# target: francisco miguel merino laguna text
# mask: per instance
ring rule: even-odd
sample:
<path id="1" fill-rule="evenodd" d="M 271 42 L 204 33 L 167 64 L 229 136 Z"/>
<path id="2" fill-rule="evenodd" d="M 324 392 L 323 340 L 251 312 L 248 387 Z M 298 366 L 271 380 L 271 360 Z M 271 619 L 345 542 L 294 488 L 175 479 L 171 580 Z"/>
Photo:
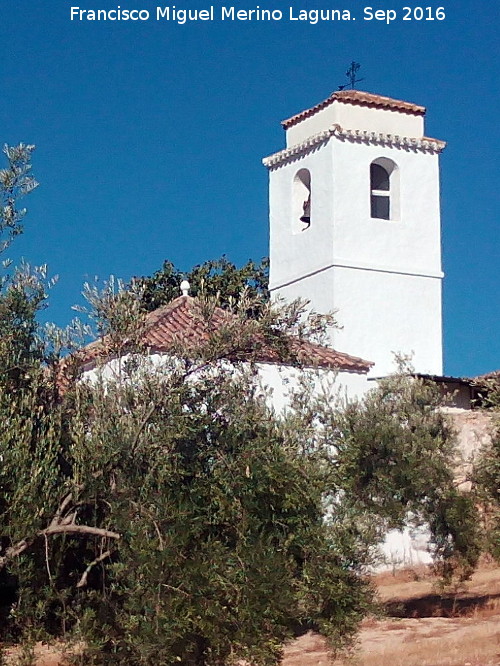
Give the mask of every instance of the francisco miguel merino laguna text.
<path id="1" fill-rule="evenodd" d="M 217 8 L 217 16 L 213 5 L 206 9 L 189 9 L 179 8 L 175 6 L 157 7 L 155 13 L 145 9 L 122 9 L 120 5 L 113 9 L 87 9 L 74 6 L 70 8 L 70 19 L 78 21 L 147 21 L 154 17 L 157 21 L 170 21 L 181 25 L 193 21 L 214 21 L 218 19 L 222 21 L 281 21 L 285 16 L 284 12 L 278 9 L 262 9 L 258 6 L 251 9 L 240 9 L 233 6 L 222 6 Z M 348 9 L 297 9 L 289 6 L 286 18 L 291 21 L 306 21 L 313 25 L 321 21 L 346 21 L 355 20 Z"/>

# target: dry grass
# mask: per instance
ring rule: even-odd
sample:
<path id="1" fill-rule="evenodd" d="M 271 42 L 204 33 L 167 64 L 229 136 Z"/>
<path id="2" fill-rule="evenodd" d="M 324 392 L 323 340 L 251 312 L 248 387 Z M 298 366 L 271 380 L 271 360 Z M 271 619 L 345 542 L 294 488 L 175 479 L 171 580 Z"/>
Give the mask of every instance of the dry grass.
<path id="1" fill-rule="evenodd" d="M 497 617 L 489 620 L 437 618 L 404 619 L 399 621 L 399 629 L 395 629 L 394 622 L 387 622 L 376 628 L 363 631 L 359 652 L 351 662 L 360 666 L 381 666 L 389 664 L 393 666 L 463 666 L 478 666 L 495 665 L 500 663 L 500 629 Z M 339 665 L 346 662 L 339 661 Z M 387 624 L 391 627 L 390 633 Z"/>
<path id="2" fill-rule="evenodd" d="M 393 617 L 381 620 L 371 619 L 364 622 L 360 637 L 358 648 L 350 658 L 332 662 L 337 666 L 500 666 L 500 569 L 485 565 L 463 589 L 454 594 L 439 595 L 436 591 L 433 578 L 424 570 L 399 572 L 394 576 L 390 574 L 379 575 L 376 580 L 380 597 Z M 326 666 L 331 664 L 324 640 L 319 635 L 307 634 L 288 646 L 282 666 Z"/>
<path id="3" fill-rule="evenodd" d="M 384 623 L 375 629 L 363 630 L 359 648 L 350 658 L 333 662 L 335 666 L 496 666 L 500 663 L 499 625 L 497 620 L 490 620 L 470 626 L 463 626 L 462 621 L 451 624 L 449 619 L 437 618 L 430 620 L 401 620 L 398 627 L 389 627 Z M 310 634 L 303 637 L 287 649 L 287 653 L 282 666 L 326 666 L 331 664 L 325 644 L 321 637 Z M 437 625 L 438 620 L 445 624 Z"/>

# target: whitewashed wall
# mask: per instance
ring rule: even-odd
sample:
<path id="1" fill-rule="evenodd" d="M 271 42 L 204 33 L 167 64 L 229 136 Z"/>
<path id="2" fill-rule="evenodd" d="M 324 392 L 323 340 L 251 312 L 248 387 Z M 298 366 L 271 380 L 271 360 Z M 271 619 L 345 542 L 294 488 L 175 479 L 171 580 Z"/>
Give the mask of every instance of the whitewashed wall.
<path id="1" fill-rule="evenodd" d="M 289 406 L 292 393 L 298 386 L 301 369 L 269 363 L 257 363 L 258 378 L 262 386 L 263 392 L 269 397 L 269 404 L 277 414 Z M 309 374 L 313 381 L 313 390 L 318 393 L 324 390 L 329 389 L 342 400 L 351 400 L 360 397 L 373 386 L 373 382 L 368 382 L 367 375 L 342 371 L 338 372 L 326 369 L 310 369 Z M 82 380 L 91 382 L 128 380 L 127 363 L 133 358 L 142 364 L 142 370 L 163 371 L 167 373 L 175 362 L 169 355 L 156 353 L 143 357 L 125 355 L 121 360 L 113 359 L 101 366 L 83 372 Z M 195 372 L 193 379 L 197 376 Z"/>
<path id="2" fill-rule="evenodd" d="M 364 393 L 372 387 L 373 383 L 368 382 L 367 375 L 362 374 L 328 370 L 314 370 L 311 375 L 313 380 L 313 390 L 319 393 L 324 390 L 330 390 L 332 395 L 344 401 L 362 397 Z M 260 380 L 269 393 L 274 410 L 279 413 L 289 405 L 291 395 L 298 384 L 298 378 L 301 371 L 297 369 L 273 364 L 258 364 Z"/>
<path id="3" fill-rule="evenodd" d="M 294 125 L 287 130 L 286 135 L 287 147 L 292 146 L 332 125 L 337 124 L 346 129 L 358 129 L 397 134 L 402 136 L 417 137 L 422 137 L 424 132 L 424 121 L 423 116 L 403 113 L 391 109 L 371 108 L 335 101 L 322 110 Z"/>

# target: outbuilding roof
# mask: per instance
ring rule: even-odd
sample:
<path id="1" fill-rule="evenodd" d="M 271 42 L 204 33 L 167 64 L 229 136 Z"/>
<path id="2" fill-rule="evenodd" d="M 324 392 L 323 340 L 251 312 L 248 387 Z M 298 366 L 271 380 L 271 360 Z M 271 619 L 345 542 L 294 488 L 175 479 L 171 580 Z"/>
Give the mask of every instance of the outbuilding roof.
<path id="1" fill-rule="evenodd" d="M 425 115 L 426 111 L 425 107 L 409 102 L 395 99 L 379 95 L 358 90 L 343 90 L 334 92 L 326 99 L 312 107 L 301 112 L 283 121 L 282 126 L 286 129 L 315 114 L 335 102 L 397 111 L 408 114 L 421 116 Z"/>
<path id="2" fill-rule="evenodd" d="M 495 370 L 497 371 L 492 371 L 488 373 L 474 377 L 473 381 L 477 383 L 480 383 L 491 380 L 500 381 L 500 370 Z"/>

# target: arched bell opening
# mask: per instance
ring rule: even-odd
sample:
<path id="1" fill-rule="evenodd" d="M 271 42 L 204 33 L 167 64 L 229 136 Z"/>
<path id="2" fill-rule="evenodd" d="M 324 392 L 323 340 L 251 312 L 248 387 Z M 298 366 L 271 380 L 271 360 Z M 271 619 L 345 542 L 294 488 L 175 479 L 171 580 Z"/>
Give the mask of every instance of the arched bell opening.
<path id="1" fill-rule="evenodd" d="M 303 232 L 310 228 L 311 224 L 312 204 L 311 197 L 311 175 L 309 169 L 301 169 L 294 175 L 293 186 L 293 190 L 292 233 L 298 233 Z"/>
<path id="2" fill-rule="evenodd" d="M 373 161 L 370 165 L 370 207 L 372 219 L 393 220 L 400 220 L 399 192 L 399 170 L 395 162 L 384 156 Z"/>

